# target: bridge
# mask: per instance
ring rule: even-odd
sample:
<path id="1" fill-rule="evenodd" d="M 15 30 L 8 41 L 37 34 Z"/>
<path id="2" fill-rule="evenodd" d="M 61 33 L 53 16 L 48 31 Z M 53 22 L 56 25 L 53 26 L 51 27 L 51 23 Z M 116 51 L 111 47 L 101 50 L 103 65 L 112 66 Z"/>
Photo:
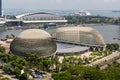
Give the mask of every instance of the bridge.
<path id="1" fill-rule="evenodd" d="M 5 18 L 1 19 L 0 20 L 0 24 L 5 24 L 7 22 L 17 22 L 15 21 L 19 22 L 20 20 L 8 19 L 3 19 Z"/>

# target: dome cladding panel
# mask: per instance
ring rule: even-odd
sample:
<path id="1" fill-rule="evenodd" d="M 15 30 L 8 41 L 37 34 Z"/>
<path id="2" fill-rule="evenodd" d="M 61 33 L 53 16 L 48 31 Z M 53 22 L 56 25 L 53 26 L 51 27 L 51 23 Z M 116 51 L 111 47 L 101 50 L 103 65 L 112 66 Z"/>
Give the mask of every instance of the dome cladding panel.
<path id="1" fill-rule="evenodd" d="M 101 45 L 99 46 L 104 45 L 105 45 L 105 42 L 102 36 L 99 32 L 92 28 L 88 27 L 61 27 L 63 28 L 59 28 L 55 30 L 52 34 L 52 37 L 57 38 L 55 39 L 65 41 L 79 43 L 93 45 Z"/>
<path id="2" fill-rule="evenodd" d="M 12 53 L 17 55 L 20 56 L 25 56 L 27 54 L 33 53 L 37 53 L 40 57 L 44 57 L 49 56 L 54 54 L 56 50 L 56 43 L 51 39 L 52 38 L 48 35 L 45 34 L 48 32 L 45 32 L 44 37 L 46 35 L 46 37 L 43 38 L 43 37 L 39 37 L 39 39 L 37 35 L 36 38 L 34 37 L 35 38 L 31 37 L 33 38 L 28 37 L 28 39 L 23 37 L 27 36 L 23 34 L 27 34 L 28 31 L 26 30 L 27 31 L 23 31 L 23 33 L 21 33 L 18 37 L 14 39 L 10 46 L 10 49 Z M 28 35 L 31 36 L 29 35 L 33 33 L 32 32 L 35 31 L 37 30 L 29 30 L 32 31 L 31 33 Z M 43 32 L 39 32 L 39 31 L 37 32 L 42 33 L 43 36 Z M 38 35 L 40 35 L 39 33 Z"/>
<path id="3" fill-rule="evenodd" d="M 51 35 L 45 31 L 44 30 L 36 29 L 28 29 L 30 30 L 26 30 L 22 32 L 22 33 L 17 36 L 17 38 L 22 39 L 42 39 L 51 38 Z"/>

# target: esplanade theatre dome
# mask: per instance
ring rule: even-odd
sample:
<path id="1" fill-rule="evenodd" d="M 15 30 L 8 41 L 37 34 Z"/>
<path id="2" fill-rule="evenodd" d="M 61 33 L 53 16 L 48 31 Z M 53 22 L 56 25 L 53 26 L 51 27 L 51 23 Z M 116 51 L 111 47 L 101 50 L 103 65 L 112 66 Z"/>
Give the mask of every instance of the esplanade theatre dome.
<path id="1" fill-rule="evenodd" d="M 90 27 L 84 27 L 76 26 L 78 27 L 74 26 L 76 27 L 65 27 L 57 28 L 54 32 L 53 30 L 52 37 L 56 39 L 56 41 L 64 42 L 69 43 L 79 44 L 83 45 L 92 46 L 97 46 L 104 47 L 105 46 L 105 42 L 104 39 L 100 33 L 96 30 Z"/>
<path id="2" fill-rule="evenodd" d="M 56 44 L 51 37 L 50 34 L 43 30 L 39 29 L 30 29 L 26 30 L 19 34 L 13 41 L 10 46 L 10 49 L 11 53 L 12 53 L 19 56 L 26 56 L 26 54 L 29 54 L 36 53 L 41 57 L 47 57 L 52 55 L 56 52 L 56 48 L 57 48 Z"/>

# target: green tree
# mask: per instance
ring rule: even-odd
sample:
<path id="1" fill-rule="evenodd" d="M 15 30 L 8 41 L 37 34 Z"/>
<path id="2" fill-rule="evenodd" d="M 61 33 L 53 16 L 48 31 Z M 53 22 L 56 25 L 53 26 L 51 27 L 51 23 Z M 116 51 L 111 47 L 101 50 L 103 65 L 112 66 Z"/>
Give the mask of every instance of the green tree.
<path id="1" fill-rule="evenodd" d="M 117 66 L 113 64 L 113 65 L 110 66 L 102 72 L 104 72 L 104 77 L 105 79 L 103 80 L 119 80 L 120 78 L 120 73 L 119 75 L 120 71 L 120 66 L 118 64 Z"/>
<path id="2" fill-rule="evenodd" d="M 84 73 L 82 77 L 86 80 L 103 80 L 104 79 L 102 74 L 101 71 L 91 68 L 87 67 L 83 69 L 83 71 Z"/>
<path id="3" fill-rule="evenodd" d="M 119 44 L 115 43 L 113 44 L 107 44 L 106 49 L 110 50 L 111 51 L 119 50 Z"/>
<path id="4" fill-rule="evenodd" d="M 41 58 L 41 62 L 42 64 L 43 70 L 48 71 L 49 71 L 50 65 L 51 67 L 52 62 L 50 58 Z"/>
<path id="5" fill-rule="evenodd" d="M 67 71 L 63 71 L 65 72 L 54 73 L 52 74 L 52 78 L 55 80 L 71 80 L 72 75 Z"/>
<path id="6" fill-rule="evenodd" d="M 26 59 L 27 62 L 28 60 L 29 66 L 34 68 L 38 66 L 39 66 L 40 61 L 38 55 L 34 53 L 35 54 L 28 54 L 25 59 Z"/>
<path id="7" fill-rule="evenodd" d="M 0 47 L 0 51 L 1 53 L 5 53 L 5 47 L 1 46 Z"/>
<path id="8" fill-rule="evenodd" d="M 26 60 L 23 58 L 18 57 L 18 58 L 12 61 L 11 60 L 11 64 L 14 68 L 17 67 L 21 69 L 23 69 L 26 65 L 26 68 L 28 64 Z"/>
<path id="9" fill-rule="evenodd" d="M 19 80 L 28 80 L 27 74 L 23 73 L 25 74 L 22 74 L 19 78 Z"/>
<path id="10" fill-rule="evenodd" d="M 10 67 L 11 69 L 11 65 L 12 64 L 8 63 L 3 65 L 3 69 L 5 72 L 6 73 L 10 74 L 11 72 Z"/>

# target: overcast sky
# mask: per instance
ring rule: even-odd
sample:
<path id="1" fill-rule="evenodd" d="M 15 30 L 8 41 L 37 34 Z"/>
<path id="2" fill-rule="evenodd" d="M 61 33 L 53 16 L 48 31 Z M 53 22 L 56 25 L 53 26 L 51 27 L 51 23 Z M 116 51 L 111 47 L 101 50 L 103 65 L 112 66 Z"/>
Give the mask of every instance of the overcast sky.
<path id="1" fill-rule="evenodd" d="M 67 9 L 71 10 L 75 9 L 86 10 L 114 10 L 112 9 L 120 10 L 120 0 L 2 0 L 3 5 L 3 9 L 29 9 L 27 10 L 36 9 L 45 9 L 60 10 L 67 10 Z"/>

